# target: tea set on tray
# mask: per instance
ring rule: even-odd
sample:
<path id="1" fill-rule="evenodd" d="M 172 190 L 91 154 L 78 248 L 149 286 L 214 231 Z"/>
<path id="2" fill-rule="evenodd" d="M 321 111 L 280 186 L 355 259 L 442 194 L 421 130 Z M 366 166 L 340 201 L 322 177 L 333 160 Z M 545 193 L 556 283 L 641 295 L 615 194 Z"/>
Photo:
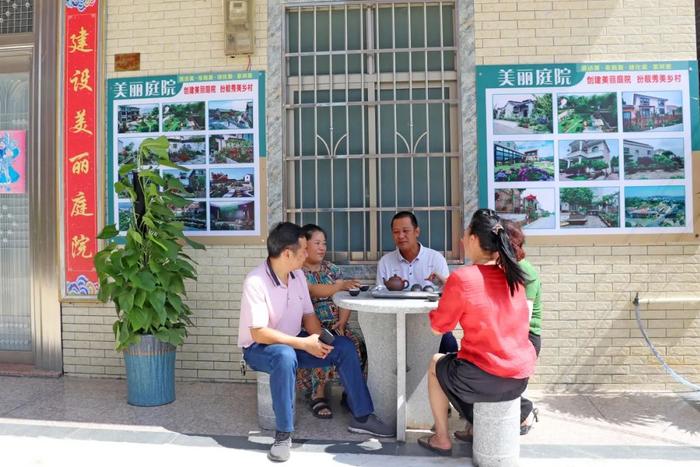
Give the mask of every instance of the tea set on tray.
<path id="1" fill-rule="evenodd" d="M 411 297 L 410 292 L 424 292 L 428 294 L 435 294 L 437 297 L 439 292 L 435 286 L 431 285 L 422 286 L 419 284 L 414 284 L 409 288 L 409 282 L 395 273 L 391 278 L 383 278 L 384 286 L 377 286 L 372 289 L 374 298 L 390 298 L 393 294 L 380 293 L 385 291 L 394 292 L 404 292 L 401 298 L 430 298 L 423 294 L 415 294 L 415 297 Z M 348 290 L 351 296 L 358 296 L 361 291 L 367 291 L 371 287 L 367 285 L 363 285 L 358 288 Z M 380 292 L 379 294 L 375 292 Z"/>

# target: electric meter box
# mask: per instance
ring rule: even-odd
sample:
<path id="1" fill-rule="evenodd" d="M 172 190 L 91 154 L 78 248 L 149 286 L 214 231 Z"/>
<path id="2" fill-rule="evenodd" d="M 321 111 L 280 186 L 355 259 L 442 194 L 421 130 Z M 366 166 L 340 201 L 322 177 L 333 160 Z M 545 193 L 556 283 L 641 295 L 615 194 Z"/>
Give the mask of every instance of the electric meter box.
<path id="1" fill-rule="evenodd" d="M 254 0 L 224 0 L 224 24 L 225 46 L 225 55 L 230 56 L 248 54 L 253 54 L 254 50 Z"/>

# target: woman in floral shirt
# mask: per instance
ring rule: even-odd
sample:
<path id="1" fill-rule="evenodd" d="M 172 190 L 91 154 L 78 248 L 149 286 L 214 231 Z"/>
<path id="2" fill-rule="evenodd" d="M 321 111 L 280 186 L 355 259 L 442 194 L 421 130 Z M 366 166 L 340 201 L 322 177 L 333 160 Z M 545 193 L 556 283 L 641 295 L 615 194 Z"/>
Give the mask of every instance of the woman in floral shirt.
<path id="1" fill-rule="evenodd" d="M 315 312 L 322 325 L 335 334 L 345 336 L 352 340 L 357 350 L 365 378 L 367 374 L 367 355 L 364 341 L 359 330 L 352 330 L 348 328 L 349 310 L 339 308 L 332 300 L 332 296 L 337 292 L 360 286 L 357 280 L 346 280 L 342 278 L 342 273 L 336 265 L 324 260 L 326 249 L 326 234 L 322 228 L 313 224 L 308 224 L 303 227 L 307 241 L 307 250 L 308 256 L 303 267 L 309 288 Z M 335 376 L 333 367 L 310 369 L 299 369 L 297 373 L 297 388 L 303 390 L 310 400 L 310 407 L 313 415 L 319 418 L 332 418 L 332 413 L 329 404 L 325 397 L 325 387 L 327 382 Z M 345 392 L 342 399 L 341 403 L 345 402 Z"/>

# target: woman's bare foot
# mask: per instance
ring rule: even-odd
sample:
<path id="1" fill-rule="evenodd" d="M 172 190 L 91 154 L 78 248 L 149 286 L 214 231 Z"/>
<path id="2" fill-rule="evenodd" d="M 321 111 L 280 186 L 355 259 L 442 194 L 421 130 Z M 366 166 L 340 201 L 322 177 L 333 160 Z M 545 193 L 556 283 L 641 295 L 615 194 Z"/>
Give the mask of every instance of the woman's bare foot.
<path id="1" fill-rule="evenodd" d="M 436 434 L 432 437 L 431 443 L 433 446 L 438 447 L 442 449 L 449 449 L 452 447 L 452 443 L 448 433 L 442 437 Z"/>

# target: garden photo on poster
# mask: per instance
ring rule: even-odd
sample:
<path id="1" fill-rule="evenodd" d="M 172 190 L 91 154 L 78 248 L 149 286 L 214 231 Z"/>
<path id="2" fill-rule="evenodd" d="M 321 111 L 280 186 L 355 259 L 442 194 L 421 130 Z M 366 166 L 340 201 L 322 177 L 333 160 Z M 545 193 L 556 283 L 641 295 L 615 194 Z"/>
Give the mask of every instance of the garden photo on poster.
<path id="1" fill-rule="evenodd" d="M 254 160 L 254 151 L 253 134 L 228 134 L 222 135 L 210 135 L 209 140 L 209 164 L 223 164 L 252 163 Z"/>
<path id="2" fill-rule="evenodd" d="M 255 216 L 254 201 L 250 200 L 237 200 L 233 201 L 210 201 L 210 230 L 227 230 L 242 231 L 253 230 L 255 225 Z"/>
<path id="3" fill-rule="evenodd" d="M 175 219 L 181 222 L 185 225 L 185 231 L 203 231 L 207 230 L 206 219 L 207 203 L 203 201 L 197 201 L 183 207 L 174 207 Z"/>
<path id="4" fill-rule="evenodd" d="M 168 170 L 162 170 L 162 175 L 166 180 L 171 177 L 178 179 L 183 186 L 185 191 L 184 197 L 189 198 L 206 198 L 206 173 L 205 169 L 195 169 L 188 171 Z"/>
<path id="5" fill-rule="evenodd" d="M 536 188 L 504 188 L 496 189 L 494 195 L 496 213 L 503 218 L 516 222 L 525 229 L 552 229 L 556 228 L 555 205 L 555 193 L 553 188 L 540 189 Z"/>
<path id="6" fill-rule="evenodd" d="M 130 104 L 128 105 L 119 105 L 117 117 L 118 133 L 145 133 L 158 132 L 159 128 L 160 112 L 158 104 L 142 104 L 138 105 Z"/>
<path id="7" fill-rule="evenodd" d="M 131 221 L 131 201 L 127 200 L 121 200 L 121 198 L 118 202 L 118 225 L 120 231 L 127 231 L 130 225 Z"/>
<path id="8" fill-rule="evenodd" d="M 627 186 L 625 190 L 625 227 L 684 227 L 686 222 L 685 186 L 639 186 L 631 187 Z"/>
<path id="9" fill-rule="evenodd" d="M 683 138 L 668 138 L 666 139 L 647 139 L 623 140 L 624 163 L 625 179 L 638 180 L 669 179 L 685 179 L 685 166 L 684 143 Z"/>
<path id="10" fill-rule="evenodd" d="M 622 92 L 623 120 L 623 132 L 662 132 L 683 131 L 683 114 L 682 91 L 671 91 L 661 92 L 646 91 L 642 92 Z"/>
<path id="11" fill-rule="evenodd" d="M 210 101 L 208 113 L 209 119 L 209 130 L 215 130 L 240 129 L 253 129 L 253 102 L 244 100 L 228 100 L 226 101 Z"/>
<path id="12" fill-rule="evenodd" d="M 557 94 L 558 122 L 558 133 L 581 133 L 614 132 L 618 131 L 617 114 L 617 93 L 593 93 L 571 94 Z"/>
<path id="13" fill-rule="evenodd" d="M 212 168 L 210 171 L 210 198 L 243 198 L 254 197 L 254 174 L 252 168 Z"/>
<path id="14" fill-rule="evenodd" d="M 554 146 L 552 141 L 495 141 L 494 146 L 494 181 L 499 182 L 526 181 L 553 181 L 555 169 L 554 164 Z"/>
<path id="15" fill-rule="evenodd" d="M 168 152 L 168 156 L 170 161 L 176 164 L 181 165 L 202 164 L 206 164 L 206 147 L 205 136 L 171 136 L 167 138 L 169 143 Z"/>
<path id="16" fill-rule="evenodd" d="M 117 161 L 119 165 L 132 164 L 137 164 L 137 157 L 141 143 L 147 138 L 145 137 L 118 137 L 117 152 Z M 144 158 L 141 162 L 141 164 L 147 166 L 158 165 L 158 157 L 149 151 L 145 154 Z"/>
<path id="17" fill-rule="evenodd" d="M 552 93 L 543 94 L 516 94 L 494 95 L 492 104 L 493 126 L 493 135 L 541 134 L 552 133 L 552 117 L 553 113 L 552 106 Z"/>
<path id="18" fill-rule="evenodd" d="M 580 187 L 570 188 L 560 188 L 560 228 L 615 228 L 620 226 L 619 198 L 620 194 L 620 187 Z"/>
<path id="19" fill-rule="evenodd" d="M 188 102 L 186 103 L 171 103 L 163 104 L 163 132 L 180 131 L 197 131 L 205 129 L 205 102 Z"/>
<path id="20" fill-rule="evenodd" d="M 560 181 L 619 180 L 619 145 L 618 140 L 606 139 L 594 139 L 590 140 L 559 140 L 559 175 Z"/>

